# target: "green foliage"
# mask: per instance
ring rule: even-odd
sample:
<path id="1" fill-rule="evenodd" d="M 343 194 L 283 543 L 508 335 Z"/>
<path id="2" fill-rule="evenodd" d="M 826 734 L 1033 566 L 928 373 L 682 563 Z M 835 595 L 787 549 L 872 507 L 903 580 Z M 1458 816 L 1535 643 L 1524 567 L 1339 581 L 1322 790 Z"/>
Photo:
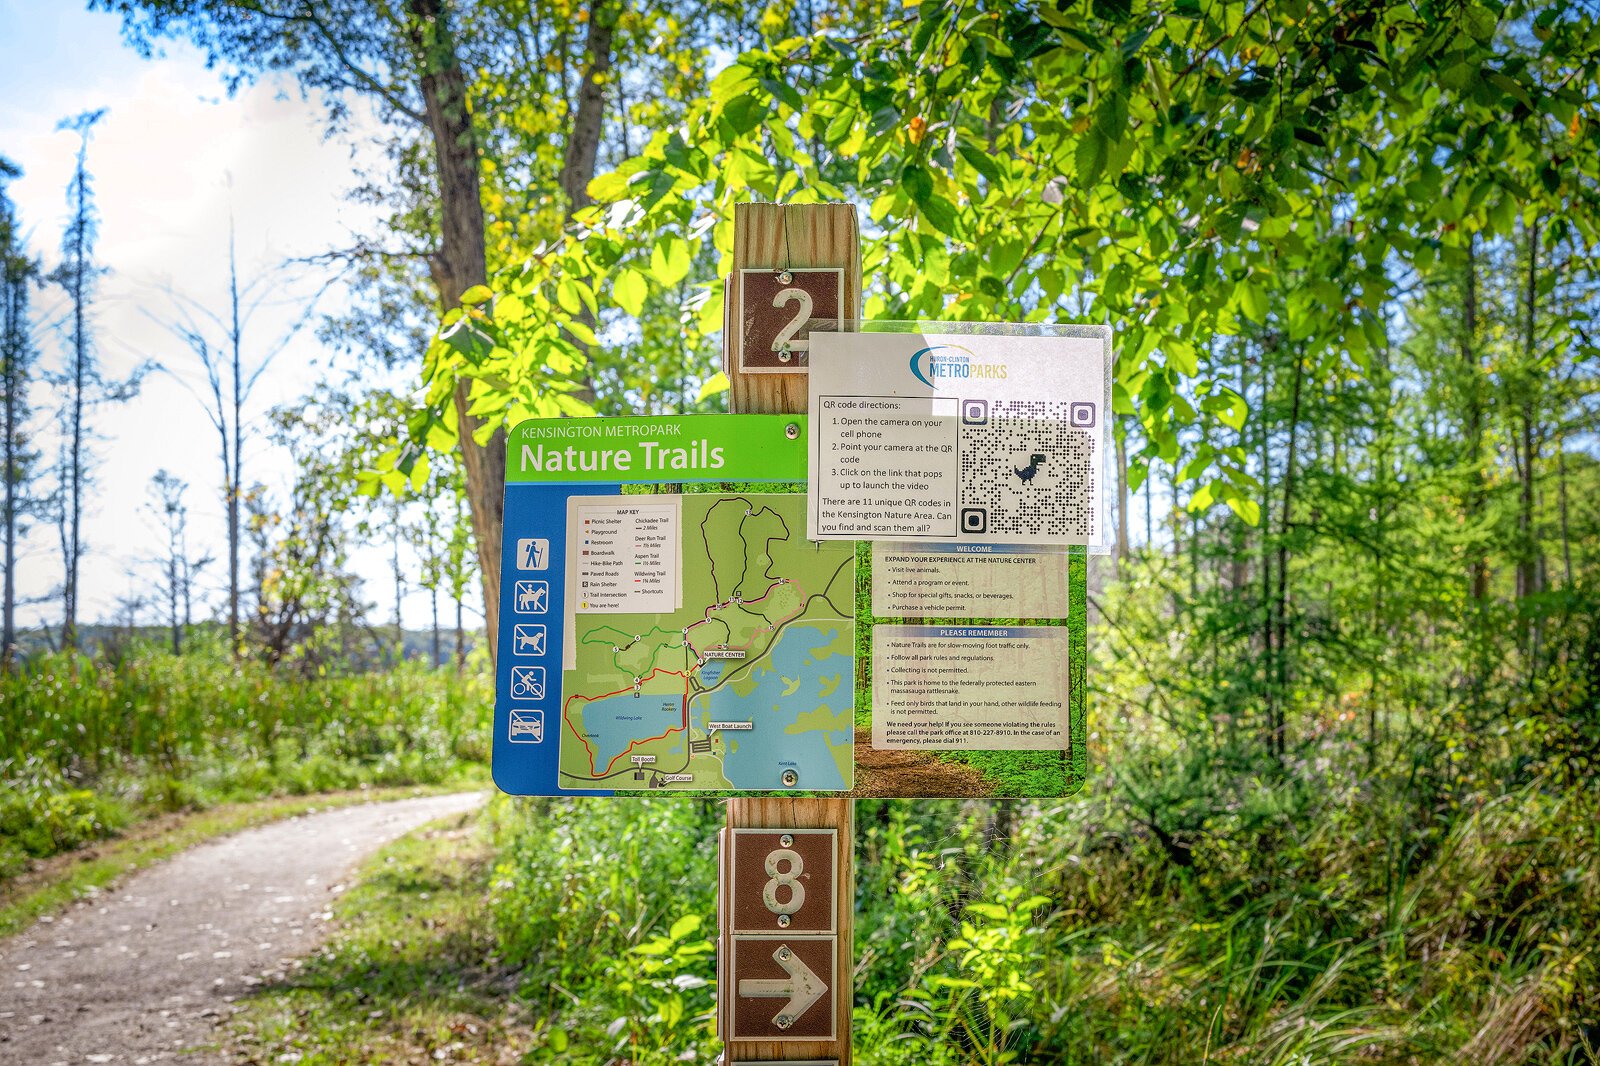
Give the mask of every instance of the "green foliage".
<path id="1" fill-rule="evenodd" d="M 487 759 L 489 694 L 485 678 L 406 665 L 386 673 L 304 679 L 251 662 L 234 662 L 216 645 L 178 658 L 154 644 L 137 643 L 114 662 L 67 654 L 35 658 L 0 680 L 0 797 L 0 875 L 18 872 L 28 858 L 48 856 L 115 833 L 134 819 L 161 810 L 196 809 L 259 796 L 456 780 Z"/>
<path id="2" fill-rule="evenodd" d="M 19 773 L 14 765 L 7 777 L 5 793 L 0 794 L 0 883 L 26 869 L 32 859 L 47 857 L 108 836 L 123 827 L 129 819 L 128 811 L 116 802 L 87 789 L 62 788 L 54 775 Z"/>
<path id="3" fill-rule="evenodd" d="M 1503 787 L 1494 772 L 1526 751 L 1505 737 L 1464 757 L 1484 771 L 1479 787 L 1451 798 L 1413 783 L 1419 769 L 1397 745 L 1379 774 L 1367 774 L 1360 733 L 1333 728 L 1283 773 L 1249 776 L 1205 745 L 1175 745 L 1159 716 L 1108 715 L 1101 743 L 1132 765 L 1159 760 L 1193 808 L 1208 812 L 1175 858 L 1139 788 L 1123 783 L 1122 758 L 1072 800 L 1045 805 L 1010 801 L 861 801 L 858 816 L 855 1060 L 864 1065 L 1236 1061 L 1256 1063 L 1579 1062 L 1599 1016 L 1600 866 L 1590 813 L 1599 799 L 1593 776 L 1567 781 L 1544 772 Z M 715 1053 L 709 944 L 717 808 L 694 801 L 499 801 L 494 805 L 470 875 L 433 840 L 399 846 L 340 907 L 346 929 L 305 972 L 249 1009 L 245 1031 L 263 1058 L 290 1048 L 314 1062 L 377 1061 L 417 1046 L 463 1060 L 583 1063 L 709 1061 Z"/>
<path id="4" fill-rule="evenodd" d="M 957 1043 L 966 1048 L 969 1061 L 987 1066 L 998 1066 L 1018 1060 L 1019 1052 L 1009 1044 L 1027 1026 L 1029 1005 L 1034 1001 L 1043 973 L 1040 930 L 1032 925 L 1032 913 L 1052 901 L 1038 894 L 1022 899 L 1023 887 L 1013 884 L 999 889 L 994 902 L 969 902 L 957 936 L 946 941 L 945 947 L 955 961 L 956 974 L 933 974 L 922 987 L 907 992 L 908 1013 L 921 1022 L 911 1005 L 921 1007 L 940 1030 L 933 1034 L 937 1041 Z"/>
<path id="5" fill-rule="evenodd" d="M 534 1015 L 552 1019 L 545 1047 L 568 1062 L 600 1064 L 617 1055 L 639 1063 L 668 1063 L 688 1052 L 695 1060 L 711 1058 L 715 1047 L 713 1004 L 715 973 L 707 930 L 714 929 L 715 845 L 709 834 L 721 820 L 721 805 L 702 801 L 633 799 L 572 802 L 536 800 L 500 807 L 495 830 L 499 851 L 488 909 L 504 957 L 520 972 L 518 998 Z"/>
<path id="6" fill-rule="evenodd" d="M 1539 46 L 1530 50 L 1498 7 L 1471 3 L 1419 16 L 1410 4 L 1367 5 L 1359 11 L 1255 5 L 1236 18 L 1198 7 L 1029 5 L 1001 10 L 973 1 L 889 11 L 849 37 L 827 22 L 806 36 L 772 36 L 721 71 L 676 125 L 656 131 L 646 148 L 589 186 L 597 201 L 529 257 L 512 260 L 490 280 L 498 303 L 452 310 L 428 358 L 429 401 L 445 424 L 454 380 L 471 379 L 478 412 L 499 425 L 537 414 L 578 413 L 581 327 L 562 292 L 592 292 L 635 318 L 651 296 L 676 297 L 683 345 L 692 351 L 721 326 L 720 281 L 729 268 L 731 203 L 750 198 L 794 202 L 847 199 L 871 203 L 864 255 L 868 318 L 1111 321 L 1119 338 L 1118 390 L 1137 414 L 1147 443 L 1129 458 L 1138 477 L 1149 460 L 1175 458 L 1178 432 L 1240 430 L 1245 401 L 1222 385 L 1207 358 L 1213 340 L 1269 324 L 1303 347 L 1320 383 L 1349 362 L 1364 366 L 1384 327 L 1378 309 L 1395 290 L 1397 270 L 1428 264 L 1466 232 L 1507 233 L 1524 211 L 1559 210 L 1575 233 L 1597 234 L 1594 154 L 1575 150 L 1591 113 L 1592 45 L 1600 33 L 1592 12 L 1541 13 Z M 1213 471 L 1196 506 L 1226 503 L 1253 520 L 1255 479 L 1232 449 L 1211 449 L 1191 474 Z M 682 297 L 685 265 L 696 263 L 695 294 Z M 1516 162 L 1480 170 L 1472 158 Z"/>

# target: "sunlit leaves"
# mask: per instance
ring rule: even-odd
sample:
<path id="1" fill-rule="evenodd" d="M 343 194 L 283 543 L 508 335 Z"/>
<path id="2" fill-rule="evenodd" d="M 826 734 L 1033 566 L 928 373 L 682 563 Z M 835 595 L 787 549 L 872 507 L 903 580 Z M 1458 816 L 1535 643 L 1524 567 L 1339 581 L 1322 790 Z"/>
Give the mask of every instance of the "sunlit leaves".
<path id="1" fill-rule="evenodd" d="M 627 267 L 617 273 L 612 284 L 611 292 L 619 307 L 630 315 L 637 316 L 642 309 L 648 292 L 647 282 L 641 272 Z"/>
<path id="2" fill-rule="evenodd" d="M 690 249 L 687 241 L 674 233 L 667 233 L 651 249 L 650 269 L 655 281 L 663 288 L 671 288 L 687 277 L 690 267 Z"/>
<path id="3" fill-rule="evenodd" d="M 599 205 L 567 233 L 499 272 L 493 322 L 458 317 L 442 334 L 451 372 L 471 376 L 491 418 L 529 409 L 542 388 L 570 403 L 584 385 L 564 344 L 637 328 L 653 351 L 705 344 L 723 322 L 718 280 L 730 267 L 732 204 L 741 200 L 855 200 L 869 205 L 863 228 L 867 314 L 878 317 L 1111 322 L 1118 337 L 1117 412 L 1137 418 L 1129 474 L 1140 477 L 1147 462 L 1203 459 L 1190 475 L 1200 500 L 1252 517 L 1251 482 L 1225 440 L 1246 430 L 1250 413 L 1238 390 L 1200 383 L 1234 378 L 1242 349 L 1218 338 L 1269 336 L 1303 351 L 1313 387 L 1363 369 L 1386 339 L 1379 311 L 1400 271 L 1456 254 L 1461 232 L 1516 227 L 1532 196 L 1557 197 L 1595 167 L 1569 144 L 1591 107 L 1585 85 L 1560 85 L 1498 32 L 1499 10 L 1473 0 L 1453 33 L 1434 32 L 1399 5 L 1380 5 L 1342 22 L 1294 17 L 1272 4 L 1229 12 L 1225 26 L 1201 5 L 1037 7 L 1001 14 L 967 1 L 899 9 L 860 34 L 769 42 L 733 59 L 675 121 L 659 125 L 642 151 L 589 186 Z M 1574 54 L 1594 31 L 1591 19 L 1534 21 L 1544 55 Z M 713 400 L 721 383 L 702 374 L 679 397 L 683 404 Z M 654 395 L 643 373 L 629 378 L 639 402 Z"/>

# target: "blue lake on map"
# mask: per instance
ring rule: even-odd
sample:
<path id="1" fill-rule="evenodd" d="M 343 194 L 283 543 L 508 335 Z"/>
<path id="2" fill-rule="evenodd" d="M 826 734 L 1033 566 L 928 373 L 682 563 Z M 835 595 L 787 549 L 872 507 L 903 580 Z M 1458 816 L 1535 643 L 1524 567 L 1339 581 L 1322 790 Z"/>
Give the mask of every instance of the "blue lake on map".
<path id="1" fill-rule="evenodd" d="M 814 730 L 786 732 L 802 714 L 824 706 L 834 713 L 849 714 L 852 697 L 853 662 L 849 656 L 834 654 L 819 662 L 812 654 L 832 644 L 838 629 L 834 626 L 794 625 L 783 631 L 765 669 L 756 670 L 756 691 L 741 697 L 728 687 L 695 701 L 695 717 L 701 720 L 708 699 L 710 720 L 749 720 L 755 723 L 753 730 L 724 733 L 730 749 L 724 760 L 724 774 L 736 789 L 781 789 L 780 773 L 790 765 L 800 774 L 797 788 L 823 790 L 848 788 L 829 746 L 853 743 L 853 728 L 826 732 Z M 801 681 L 798 688 L 787 697 L 785 677 Z M 828 698 L 821 697 L 825 680 L 838 682 Z"/>
<path id="2" fill-rule="evenodd" d="M 606 697 L 584 705 L 582 716 L 584 729 L 595 752 L 594 763 L 597 772 L 604 773 L 610 761 L 624 752 L 633 741 L 659 736 L 682 723 L 681 697 L 646 694 L 636 699 L 631 693 Z M 622 769 L 624 765 L 620 764 L 612 770 Z"/>

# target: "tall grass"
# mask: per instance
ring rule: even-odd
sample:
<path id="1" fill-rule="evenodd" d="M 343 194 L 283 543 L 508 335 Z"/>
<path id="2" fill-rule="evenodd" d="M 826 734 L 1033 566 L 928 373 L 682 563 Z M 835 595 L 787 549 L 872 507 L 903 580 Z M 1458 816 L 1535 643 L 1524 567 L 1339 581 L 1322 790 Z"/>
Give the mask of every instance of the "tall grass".
<path id="1" fill-rule="evenodd" d="M 36 657 L 0 681 L 0 879 L 34 859 L 114 832 L 133 819 L 155 811 L 188 809 L 275 794 L 300 794 L 371 785 L 429 784 L 449 780 L 487 759 L 492 695 L 487 677 L 404 664 L 391 671 L 306 678 L 250 661 L 235 662 L 214 646 L 176 657 L 157 645 L 137 644 L 111 659 L 65 654 Z"/>
<path id="2" fill-rule="evenodd" d="M 1064 801 L 859 801 L 855 1045 L 861 1066 L 1036 1063 L 1152 1064 L 1247 1063 L 1252 1066 L 1593 1063 L 1600 1018 L 1600 784 L 1564 776 L 1485 782 L 1429 813 L 1410 773 L 1365 772 L 1367 752 L 1360 736 L 1332 736 L 1280 773 L 1234 778 L 1210 751 L 1170 746 L 1149 722 L 1126 720 L 1103 738 L 1120 749 L 1080 795 Z M 516 1010 L 541 1020 L 542 1041 L 525 1060 L 584 1063 L 701 1061 L 714 1052 L 706 938 L 714 925 L 714 835 L 721 811 L 700 803 L 664 800 L 535 801 L 499 806 L 494 828 L 498 852 L 488 910 L 503 962 L 519 975 Z M 1122 772 L 1155 752 L 1208 816 L 1179 850 L 1150 832 L 1146 775 Z"/>

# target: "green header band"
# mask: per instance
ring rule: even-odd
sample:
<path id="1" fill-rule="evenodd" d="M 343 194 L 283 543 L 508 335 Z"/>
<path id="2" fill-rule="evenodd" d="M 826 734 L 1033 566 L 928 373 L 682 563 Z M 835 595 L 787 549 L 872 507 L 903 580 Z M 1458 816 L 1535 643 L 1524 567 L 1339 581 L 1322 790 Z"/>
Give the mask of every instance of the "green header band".
<path id="1" fill-rule="evenodd" d="M 535 419 L 521 422 L 508 434 L 506 483 L 648 483 L 712 481 L 806 481 L 806 415 L 746 415 L 710 414 L 660 417 Z"/>

